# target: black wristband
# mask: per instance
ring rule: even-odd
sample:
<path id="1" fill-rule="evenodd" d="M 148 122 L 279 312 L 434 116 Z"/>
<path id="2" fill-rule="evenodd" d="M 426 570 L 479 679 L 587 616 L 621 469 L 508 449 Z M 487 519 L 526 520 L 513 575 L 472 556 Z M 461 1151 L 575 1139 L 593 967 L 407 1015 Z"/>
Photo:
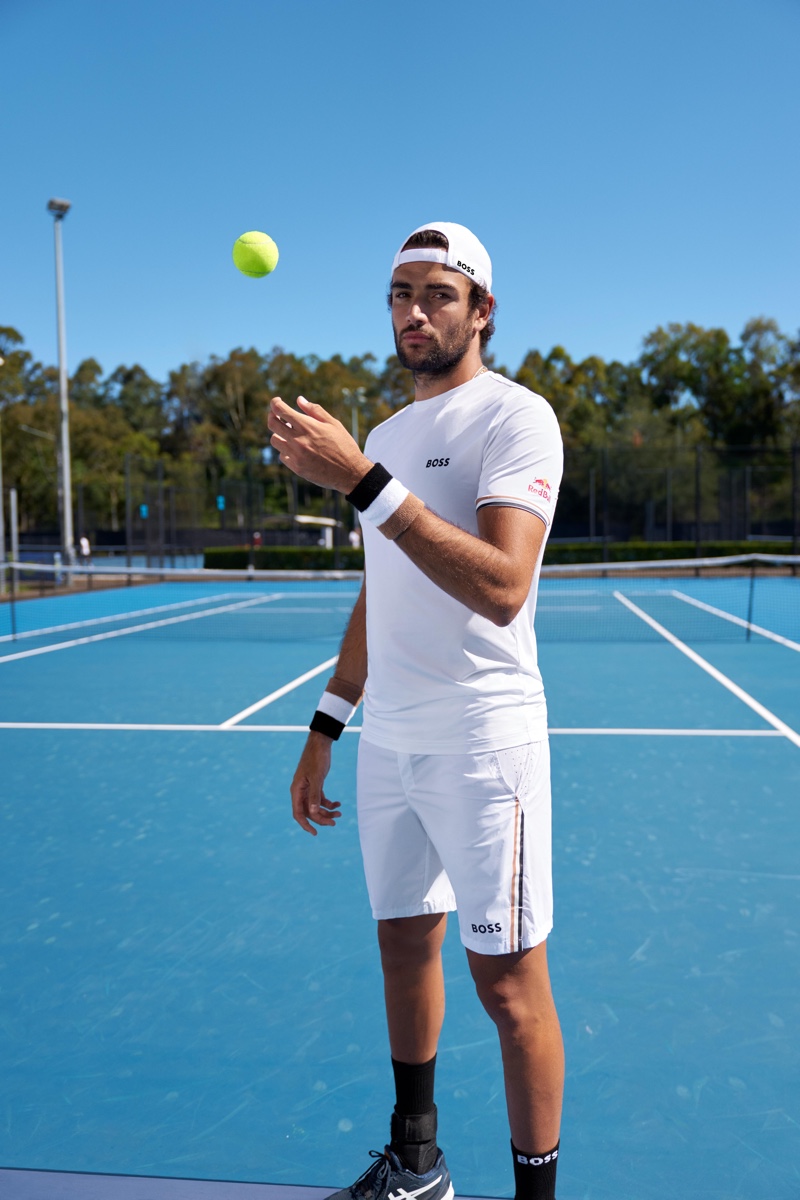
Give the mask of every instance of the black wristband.
<path id="1" fill-rule="evenodd" d="M 338 740 L 345 728 L 345 724 L 330 715 L 317 709 L 310 723 L 309 729 L 315 732 L 319 732 L 329 737 L 334 740 Z"/>
<path id="2" fill-rule="evenodd" d="M 393 477 L 380 463 L 375 463 L 367 473 L 356 486 L 345 498 L 360 512 L 364 512 L 383 490 Z"/>

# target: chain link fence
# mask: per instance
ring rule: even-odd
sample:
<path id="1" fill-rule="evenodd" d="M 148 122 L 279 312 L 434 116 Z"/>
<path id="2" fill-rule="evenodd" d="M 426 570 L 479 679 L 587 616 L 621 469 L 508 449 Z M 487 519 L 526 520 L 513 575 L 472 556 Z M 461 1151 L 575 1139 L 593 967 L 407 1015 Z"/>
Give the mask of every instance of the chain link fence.
<path id="1" fill-rule="evenodd" d="M 596 559 L 605 558 L 611 543 L 673 544 L 676 553 L 707 553 L 716 543 L 771 542 L 789 553 L 800 553 L 800 446 L 789 450 L 692 448 L 684 451 L 651 450 L 645 446 L 569 451 L 550 543 L 596 543 Z M 94 555 L 114 555 L 145 565 L 165 565 L 201 555 L 208 546 L 309 546 L 326 539 L 328 545 L 348 545 L 354 516 L 343 498 L 303 483 L 278 463 L 252 462 L 238 478 L 209 478 L 195 465 L 183 466 L 177 475 L 167 473 L 173 464 L 127 458 L 123 486 L 86 488 L 78 482 L 73 495 L 76 539 L 87 537 Z M 21 494 L 21 544 L 30 557 L 47 557 L 61 548 L 58 529 L 26 529 Z M 297 517 L 321 521 L 317 524 L 298 522 Z"/>

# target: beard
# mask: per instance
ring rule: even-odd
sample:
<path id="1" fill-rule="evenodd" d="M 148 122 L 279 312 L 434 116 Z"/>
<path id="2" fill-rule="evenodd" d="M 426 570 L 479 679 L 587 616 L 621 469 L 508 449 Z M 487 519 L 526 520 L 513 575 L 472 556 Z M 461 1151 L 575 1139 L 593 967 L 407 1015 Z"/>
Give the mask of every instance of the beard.
<path id="1" fill-rule="evenodd" d="M 439 341 L 432 339 L 420 357 L 413 357 L 404 350 L 402 343 L 402 335 L 395 330 L 394 336 L 398 360 L 403 367 L 410 370 L 416 375 L 422 375 L 434 378 L 445 376 L 451 373 L 464 357 L 472 344 L 473 332 L 472 328 L 466 324 L 451 331 Z"/>

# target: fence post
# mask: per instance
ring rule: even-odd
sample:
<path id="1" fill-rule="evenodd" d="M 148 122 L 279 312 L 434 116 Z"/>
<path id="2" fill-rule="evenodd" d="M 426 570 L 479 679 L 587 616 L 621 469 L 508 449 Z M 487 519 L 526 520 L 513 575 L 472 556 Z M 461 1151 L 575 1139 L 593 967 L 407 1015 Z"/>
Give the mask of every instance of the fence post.
<path id="1" fill-rule="evenodd" d="M 607 563 L 609 555 L 609 525 L 608 492 L 609 454 L 607 446 L 602 449 L 602 516 L 603 534 L 602 561 Z"/>
<path id="2" fill-rule="evenodd" d="M 177 529 L 176 500 L 176 492 L 175 485 L 171 485 L 169 491 L 170 517 L 170 535 L 171 565 L 174 569 L 176 565 Z"/>
<path id="3" fill-rule="evenodd" d="M 2 460 L 0 456 L 0 598 L 4 597 L 6 592 L 6 573 L 5 566 L 6 562 L 5 541 L 5 532 L 4 497 L 2 481 Z"/>
<path id="4" fill-rule="evenodd" d="M 336 523 L 333 530 L 333 541 L 334 549 L 333 566 L 334 570 L 339 570 L 341 566 L 340 541 L 340 508 L 341 496 L 338 490 L 333 490 L 333 516 Z"/>
<path id="5" fill-rule="evenodd" d="M 16 488 L 10 488 L 9 493 L 10 554 L 12 563 L 10 585 L 10 609 L 12 638 L 16 639 L 17 632 L 16 621 L 17 563 L 19 559 L 19 542 L 17 496 Z"/>
<path id="6" fill-rule="evenodd" d="M 752 475 L 752 466 L 748 464 L 744 469 L 744 540 L 749 540 L 751 527 L 751 505 Z"/>
<path id="7" fill-rule="evenodd" d="M 800 447 L 796 443 L 792 448 L 792 555 L 800 555 Z M 793 574 L 797 574 L 797 564 L 792 567 Z"/>
<path id="8" fill-rule="evenodd" d="M 16 589 L 18 574 L 16 565 L 19 561 L 19 536 L 18 513 L 18 500 L 17 489 L 12 487 L 9 491 L 10 552 L 12 565 L 11 572 L 11 607 L 13 624 L 12 633 L 16 637 L 15 616 L 15 609 Z"/>
<path id="9" fill-rule="evenodd" d="M 132 564 L 133 518 L 131 479 L 131 454 L 125 453 L 125 511 L 126 533 L 126 564 L 129 569 Z"/>
<path id="10" fill-rule="evenodd" d="M 164 486 L 164 473 L 163 460 L 159 459 L 157 465 L 157 489 L 158 511 L 158 548 L 159 566 L 164 568 L 165 542 Z"/>
<path id="11" fill-rule="evenodd" d="M 589 536 L 591 541 L 596 540 L 596 467 L 591 467 L 589 471 Z"/>
<path id="12" fill-rule="evenodd" d="M 696 449 L 695 474 L 695 551 L 697 559 L 702 557 L 702 448 L 698 445 Z"/>

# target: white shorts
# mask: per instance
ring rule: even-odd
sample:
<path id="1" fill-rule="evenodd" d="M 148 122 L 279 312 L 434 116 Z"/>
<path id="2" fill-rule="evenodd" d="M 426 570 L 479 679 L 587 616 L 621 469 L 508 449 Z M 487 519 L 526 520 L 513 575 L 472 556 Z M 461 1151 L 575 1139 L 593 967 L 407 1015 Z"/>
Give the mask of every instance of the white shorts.
<path id="1" fill-rule="evenodd" d="M 545 939 L 552 928 L 551 822 L 549 742 L 543 741 L 503 750 L 466 754 L 413 755 L 378 747 L 361 737 L 358 764 L 358 821 L 367 885 L 374 918 L 387 919 L 458 910 L 462 944 L 478 953 L 503 954 L 533 947 Z"/>

